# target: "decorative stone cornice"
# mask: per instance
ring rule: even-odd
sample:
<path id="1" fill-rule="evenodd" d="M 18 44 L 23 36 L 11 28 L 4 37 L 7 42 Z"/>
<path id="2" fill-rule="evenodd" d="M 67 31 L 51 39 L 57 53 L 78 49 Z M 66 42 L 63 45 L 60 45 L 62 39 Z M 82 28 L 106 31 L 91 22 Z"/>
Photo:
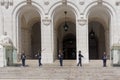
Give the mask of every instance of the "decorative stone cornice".
<path id="1" fill-rule="evenodd" d="M 5 6 L 6 9 L 8 9 L 10 5 L 11 7 L 13 4 L 13 0 L 1 0 L 0 2 L 1 6 Z"/>
<path id="2" fill-rule="evenodd" d="M 51 23 L 51 19 L 50 19 L 47 17 L 44 18 L 46 19 L 42 19 L 43 24 L 47 26 Z"/>
<path id="3" fill-rule="evenodd" d="M 79 19 L 77 20 L 79 24 L 79 25 L 84 26 L 86 24 L 87 20 L 85 19 Z"/>
<path id="4" fill-rule="evenodd" d="M 67 0 L 62 0 L 62 3 L 66 5 L 67 5 Z"/>

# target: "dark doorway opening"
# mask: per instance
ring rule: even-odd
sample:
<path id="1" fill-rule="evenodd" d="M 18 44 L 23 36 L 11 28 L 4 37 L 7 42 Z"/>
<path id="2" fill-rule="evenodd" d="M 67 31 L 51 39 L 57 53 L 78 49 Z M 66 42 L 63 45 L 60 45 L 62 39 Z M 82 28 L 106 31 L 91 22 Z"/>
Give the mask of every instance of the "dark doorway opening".
<path id="1" fill-rule="evenodd" d="M 96 21 L 90 21 L 89 24 L 89 59 L 95 59 L 95 60 L 97 59 L 101 59 L 103 53 L 106 49 L 105 43 L 106 45 L 105 40 L 105 32 L 104 27 L 100 22 Z"/>
<path id="2" fill-rule="evenodd" d="M 68 35 L 64 38 L 63 43 L 63 47 L 64 59 L 69 59 L 67 60 L 71 59 L 70 60 L 74 59 L 72 60 L 76 59 L 76 37 L 73 35 Z"/>
<path id="3" fill-rule="evenodd" d="M 99 58 L 98 51 L 98 41 L 94 31 L 92 29 L 91 32 L 89 34 L 89 59 L 98 59 Z"/>
<path id="4" fill-rule="evenodd" d="M 37 52 L 41 50 L 41 33 L 40 22 L 35 23 L 32 27 L 31 41 L 31 51 L 32 59 L 33 59 L 37 58 L 35 56 L 35 54 L 39 53 Z"/>

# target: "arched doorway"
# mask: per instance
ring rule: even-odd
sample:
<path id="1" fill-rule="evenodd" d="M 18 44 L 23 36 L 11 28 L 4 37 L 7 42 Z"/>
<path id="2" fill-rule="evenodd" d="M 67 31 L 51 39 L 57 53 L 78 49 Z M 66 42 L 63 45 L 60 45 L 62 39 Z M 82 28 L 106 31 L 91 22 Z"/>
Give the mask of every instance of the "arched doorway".
<path id="1" fill-rule="evenodd" d="M 70 59 L 68 60 L 76 59 L 76 18 L 74 12 L 70 9 L 73 9 L 69 6 L 65 7 L 67 6 L 63 5 L 58 7 L 55 9 L 53 20 L 54 26 L 54 34 L 53 32 L 54 36 L 54 53 L 55 51 L 54 56 L 55 58 L 59 58 L 58 57 L 59 50 L 62 50 L 64 55 L 64 59 Z M 65 28 L 65 22 L 67 23 L 68 29 L 66 32 Z M 67 12 L 66 16 L 65 13 L 65 12 Z"/>
<path id="2" fill-rule="evenodd" d="M 61 24 L 57 31 L 58 32 L 57 39 L 58 37 L 58 42 L 57 42 L 59 46 L 58 47 L 58 52 L 60 48 L 61 49 L 62 49 L 64 55 L 64 59 L 71 60 L 77 59 L 76 58 L 76 31 L 75 24 L 71 22 L 68 22 L 68 27 L 69 25 L 68 31 L 65 31 L 64 28 L 64 22 L 62 23 Z"/>
<path id="3" fill-rule="evenodd" d="M 109 21 L 110 23 L 110 15 L 108 11 L 106 10 L 105 6 L 95 5 L 97 6 L 95 6 L 90 9 L 89 18 L 88 17 L 89 21 L 89 25 L 88 27 L 89 31 L 88 29 L 89 33 L 88 32 L 89 36 L 89 59 L 101 59 L 104 51 L 106 52 L 109 57 L 110 48 L 109 33 L 110 25 Z"/>
<path id="4" fill-rule="evenodd" d="M 89 23 L 89 59 L 101 59 L 101 55 L 103 55 L 99 53 L 106 51 L 104 50 L 106 50 L 105 43 L 105 33 L 103 32 L 105 32 L 103 27 L 102 24 L 96 21 L 93 21 Z"/>
<path id="5" fill-rule="evenodd" d="M 19 38 L 18 36 L 19 45 L 18 43 L 19 48 L 19 52 L 25 52 L 25 54 L 27 57 L 28 58 L 32 59 L 36 58 L 33 56 L 39 51 L 37 50 L 41 50 L 41 26 L 40 21 L 41 23 L 40 18 L 41 18 L 39 13 L 36 9 L 36 8 L 30 5 L 25 5 L 27 6 L 22 7 L 19 12 L 18 21 L 18 34 Z"/>

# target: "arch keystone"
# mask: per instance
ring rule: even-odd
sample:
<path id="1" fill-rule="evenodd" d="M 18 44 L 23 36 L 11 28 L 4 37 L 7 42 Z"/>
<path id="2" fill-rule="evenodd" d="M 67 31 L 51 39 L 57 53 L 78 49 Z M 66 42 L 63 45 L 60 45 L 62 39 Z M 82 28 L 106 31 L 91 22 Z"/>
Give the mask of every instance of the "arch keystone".
<path id="1" fill-rule="evenodd" d="M 103 0 L 97 0 L 98 5 L 102 5 L 103 4 Z"/>
<path id="2" fill-rule="evenodd" d="M 62 4 L 67 5 L 67 0 L 62 0 Z"/>

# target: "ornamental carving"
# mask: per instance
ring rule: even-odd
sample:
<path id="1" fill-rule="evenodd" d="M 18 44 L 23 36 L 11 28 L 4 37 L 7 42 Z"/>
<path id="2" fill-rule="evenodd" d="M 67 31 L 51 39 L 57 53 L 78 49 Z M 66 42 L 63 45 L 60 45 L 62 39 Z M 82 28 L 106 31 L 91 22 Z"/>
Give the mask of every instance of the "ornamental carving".
<path id="1" fill-rule="evenodd" d="M 78 19 L 78 21 L 79 25 L 84 26 L 86 24 L 87 20 L 85 19 Z"/>
<path id="2" fill-rule="evenodd" d="M 67 4 L 67 0 L 62 0 L 62 3 L 66 5 Z"/>
<path id="3" fill-rule="evenodd" d="M 84 0 L 80 0 L 79 4 L 82 5 L 84 5 L 85 1 Z"/>
<path id="4" fill-rule="evenodd" d="M 5 6 L 6 9 L 8 9 L 10 5 L 11 7 L 13 4 L 13 0 L 1 0 L 0 4 L 3 6 Z"/>
<path id="5" fill-rule="evenodd" d="M 101 5 L 103 2 L 103 0 L 97 0 L 98 5 Z"/>
<path id="6" fill-rule="evenodd" d="M 120 1 L 116 2 L 116 5 L 119 6 L 120 5 Z"/>
<path id="7" fill-rule="evenodd" d="M 45 0 L 44 3 L 45 5 L 49 5 L 50 2 L 47 0 Z"/>
<path id="8" fill-rule="evenodd" d="M 84 2 L 79 2 L 80 5 L 84 5 Z"/>
<path id="9" fill-rule="evenodd" d="M 31 4 L 31 0 L 27 0 L 27 4 Z"/>
<path id="10" fill-rule="evenodd" d="M 47 16 L 46 18 L 42 20 L 43 24 L 47 26 L 51 23 L 51 19 L 47 19 L 49 18 Z"/>
<path id="11" fill-rule="evenodd" d="M 0 45 L 5 46 L 3 47 L 13 46 L 12 40 L 6 35 L 2 35 L 0 38 Z"/>

